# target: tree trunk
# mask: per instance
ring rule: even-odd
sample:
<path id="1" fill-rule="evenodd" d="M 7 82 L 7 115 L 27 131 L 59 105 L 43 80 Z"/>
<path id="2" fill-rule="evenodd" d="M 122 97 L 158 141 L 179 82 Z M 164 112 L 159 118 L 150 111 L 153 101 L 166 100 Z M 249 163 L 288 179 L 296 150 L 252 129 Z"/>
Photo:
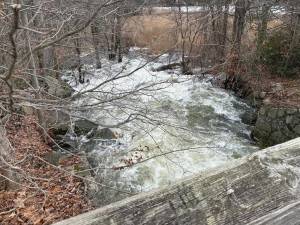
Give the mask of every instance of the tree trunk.
<path id="1" fill-rule="evenodd" d="M 293 50 L 295 45 L 300 42 L 300 35 L 299 31 L 300 27 L 300 13 L 298 12 L 291 14 L 292 19 L 291 28 L 291 36 L 290 45 L 288 50 L 287 55 L 285 62 L 284 71 L 287 71 L 288 66 L 289 66 L 291 55 L 292 50 Z"/>
<path id="2" fill-rule="evenodd" d="M 260 20 L 258 26 L 257 46 L 257 51 L 259 58 L 261 54 L 261 52 L 260 51 L 262 47 L 264 41 L 265 41 L 267 34 L 267 28 L 269 16 L 269 14 L 271 6 L 267 4 L 263 4 L 261 8 Z"/>
<path id="3" fill-rule="evenodd" d="M 99 69 L 102 67 L 100 57 L 99 39 L 99 32 L 100 34 L 99 30 L 98 25 L 94 23 L 92 23 L 91 26 L 91 30 L 93 42 L 93 45 L 95 50 L 95 54 L 96 68 Z"/>
<path id="4" fill-rule="evenodd" d="M 35 95 L 36 99 L 41 99 L 40 91 L 40 87 L 38 77 L 38 73 L 36 65 L 35 58 L 34 54 L 31 54 L 30 57 L 29 62 L 29 66 L 32 71 L 31 79 L 32 85 L 35 91 Z M 28 52 L 32 53 L 31 38 L 30 34 L 27 29 L 24 31 L 25 35 L 25 40 L 26 38 Z M 46 128 L 45 125 L 42 112 L 40 109 L 36 109 L 36 111 L 40 125 L 43 127 L 41 128 Z M 23 10 L 21 16 L 22 14 L 22 19 L 25 26 L 25 27 L 28 26 L 28 16 L 27 14 L 28 10 Z M 45 129 L 43 132 L 44 137 L 46 137 L 45 133 Z"/>
<path id="5" fill-rule="evenodd" d="M 119 63 L 122 62 L 122 49 L 121 42 L 122 36 L 121 38 L 122 33 L 121 26 L 121 19 L 120 15 L 117 15 L 116 20 L 116 34 L 115 43 L 116 41 L 115 46 L 115 51 L 118 56 L 118 61 Z"/>
<path id="6" fill-rule="evenodd" d="M 233 47 L 232 51 L 233 55 L 236 55 L 239 59 L 241 47 L 241 42 L 245 24 L 245 19 L 247 10 L 249 6 L 248 7 L 249 3 L 248 0 L 237 0 L 235 6 L 235 11 L 233 25 L 233 34 L 232 32 Z"/>
<path id="7" fill-rule="evenodd" d="M 224 61 L 225 60 L 226 52 L 227 34 L 228 23 L 229 9 L 229 1 L 227 0 L 225 2 L 225 8 L 223 17 L 222 34 L 221 33 L 220 49 L 221 49 L 220 52 L 221 59 Z"/>
<path id="8" fill-rule="evenodd" d="M 44 24 L 44 20 L 42 12 L 36 15 L 35 16 L 36 11 L 34 10 L 30 10 L 30 15 L 27 14 L 27 17 L 30 18 L 34 17 L 33 21 L 32 21 L 34 25 L 36 28 L 40 27 Z M 37 63 L 38 67 L 42 73 L 44 66 L 44 60 L 43 62 L 44 56 L 44 50 L 38 50 L 36 53 Z M 29 5 L 31 5 L 33 9 L 39 5 L 40 4 L 40 0 L 29 0 Z"/>
<path id="9" fill-rule="evenodd" d="M 55 54 L 55 50 L 54 46 L 51 46 L 43 50 L 43 54 L 44 70 L 48 72 L 45 74 L 51 75 L 49 76 L 57 77 L 57 72 L 55 66 L 55 60 L 56 56 Z"/>
<path id="10" fill-rule="evenodd" d="M 76 53 L 77 63 L 77 68 L 78 72 L 79 80 L 80 83 L 84 83 L 85 82 L 84 75 L 82 70 L 81 53 L 79 35 L 76 35 L 76 37 L 74 37 L 75 53 Z"/>
<path id="11" fill-rule="evenodd" d="M 115 48 L 116 38 L 116 18 L 115 16 L 112 20 L 111 31 L 109 45 L 109 53 L 108 57 L 111 61 L 115 60 L 116 56 Z"/>

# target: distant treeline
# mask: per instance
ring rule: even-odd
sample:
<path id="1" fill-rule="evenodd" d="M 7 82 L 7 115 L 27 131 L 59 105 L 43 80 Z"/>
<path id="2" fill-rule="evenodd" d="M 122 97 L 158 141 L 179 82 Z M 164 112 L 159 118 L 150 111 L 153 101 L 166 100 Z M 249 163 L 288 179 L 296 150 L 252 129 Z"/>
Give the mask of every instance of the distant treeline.
<path id="1" fill-rule="evenodd" d="M 138 4 L 144 4 L 150 6 L 168 6 L 168 7 L 181 5 L 188 5 L 192 6 L 194 5 L 196 6 L 201 5 L 207 2 L 207 0 L 191 0 L 186 2 L 182 1 L 174 0 L 147 0 L 149 1 L 141 0 L 136 0 L 134 1 Z"/>

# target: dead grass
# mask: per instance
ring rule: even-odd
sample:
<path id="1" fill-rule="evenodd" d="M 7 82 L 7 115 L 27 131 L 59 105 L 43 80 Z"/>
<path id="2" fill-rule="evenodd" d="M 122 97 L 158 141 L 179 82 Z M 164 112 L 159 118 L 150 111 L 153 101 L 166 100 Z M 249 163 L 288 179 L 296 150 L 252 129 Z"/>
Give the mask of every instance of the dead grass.
<path id="1" fill-rule="evenodd" d="M 183 31 L 188 33 L 182 36 L 176 22 L 176 18 L 173 13 L 165 14 L 140 15 L 129 18 L 126 22 L 123 29 L 125 38 L 130 46 L 135 46 L 143 48 L 147 48 L 149 53 L 156 54 L 160 54 L 166 52 L 180 52 L 184 49 L 186 55 L 190 57 L 193 64 L 195 62 L 205 58 L 207 58 L 203 56 L 207 53 L 206 48 L 205 33 L 196 28 L 202 25 L 205 25 L 205 23 L 198 22 L 203 20 L 203 15 L 199 13 L 195 13 L 189 16 L 189 24 L 186 17 L 183 17 Z"/>
<path id="2" fill-rule="evenodd" d="M 130 45 L 149 49 L 151 53 L 158 54 L 170 50 L 182 50 L 182 38 L 181 38 L 178 30 L 176 30 L 176 24 L 174 14 L 170 13 L 157 13 L 152 15 L 147 14 L 130 17 L 126 21 L 123 29 L 125 38 Z M 192 55 L 201 55 L 203 58 L 203 51 L 211 51 L 214 49 L 212 40 L 206 36 L 205 31 L 201 31 L 197 36 L 196 40 L 193 42 L 186 37 L 186 51 L 193 48 Z M 246 32 L 243 37 L 243 48 L 245 52 L 251 52 L 255 47 L 255 43 L 257 32 L 257 28 L 254 22 L 253 24 L 247 24 Z M 205 19 L 205 15 L 200 13 L 194 13 L 190 15 L 190 21 L 196 21 L 206 27 L 207 23 Z M 269 22 L 268 29 L 275 29 L 282 25 L 282 20 L 276 19 Z M 229 18 L 228 31 L 228 41 L 230 41 L 231 32 L 232 28 L 233 18 Z M 193 24 L 187 28 L 185 25 L 184 29 L 191 29 L 192 36 L 200 26 Z"/>
<path id="3" fill-rule="evenodd" d="M 177 41 L 174 35 L 174 31 L 176 24 L 172 19 L 170 15 L 163 14 L 165 15 L 151 15 L 135 16 L 128 19 L 124 27 L 125 35 L 135 46 L 151 49 L 154 53 L 158 53 L 163 52 L 169 49 L 173 49 L 176 45 Z"/>

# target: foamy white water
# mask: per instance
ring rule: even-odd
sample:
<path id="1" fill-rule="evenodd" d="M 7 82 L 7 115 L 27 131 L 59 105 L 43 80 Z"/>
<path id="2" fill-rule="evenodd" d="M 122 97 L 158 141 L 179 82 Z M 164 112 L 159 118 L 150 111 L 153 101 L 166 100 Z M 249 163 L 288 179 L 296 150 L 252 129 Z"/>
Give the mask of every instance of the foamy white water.
<path id="1" fill-rule="evenodd" d="M 223 164 L 234 158 L 246 155 L 256 150 L 249 138 L 249 127 L 241 122 L 240 116 L 245 110 L 249 110 L 248 106 L 230 93 L 212 86 L 208 79 L 199 80 L 192 76 L 185 76 L 176 71 L 153 72 L 153 68 L 157 68 L 168 61 L 168 54 L 150 63 L 144 58 L 133 53 L 133 58 L 126 58 L 123 63 L 115 64 L 105 61 L 102 69 L 96 70 L 91 67 L 86 68 L 92 75 L 88 75 L 89 82 L 85 84 L 77 84 L 68 76 L 70 83 L 78 92 L 92 89 L 102 84 L 96 91 L 87 95 L 73 104 L 80 105 L 88 105 L 112 98 L 109 93 L 113 92 L 121 94 L 140 90 L 133 95 L 129 95 L 117 100 L 92 107 L 83 114 L 93 121 L 103 124 L 115 124 L 124 120 L 132 113 L 141 114 L 136 119 L 114 130 L 118 133 L 120 138 L 116 141 L 108 143 L 102 140 L 90 150 L 98 180 L 108 185 L 124 190 L 133 192 L 146 191 L 170 184 L 179 179 Z M 108 203 L 122 197 L 116 195 L 115 191 L 101 190 L 98 195 L 102 198 L 101 204 Z M 115 170 L 110 168 L 120 168 L 127 165 L 125 161 L 132 159 L 134 163 L 132 166 L 121 170 Z M 104 83 L 116 75 L 121 78 L 112 82 Z M 122 76 L 128 74 L 140 67 L 140 69 L 128 76 Z"/>

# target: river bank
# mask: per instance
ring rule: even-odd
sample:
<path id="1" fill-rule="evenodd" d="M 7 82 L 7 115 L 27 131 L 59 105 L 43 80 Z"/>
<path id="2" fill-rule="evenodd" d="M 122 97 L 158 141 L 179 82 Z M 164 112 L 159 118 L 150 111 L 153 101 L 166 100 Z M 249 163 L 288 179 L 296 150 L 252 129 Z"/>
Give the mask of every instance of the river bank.
<path id="1" fill-rule="evenodd" d="M 238 96 L 245 100 L 249 104 L 253 106 L 256 110 L 252 115 L 246 115 L 246 119 L 253 128 L 251 134 L 252 138 L 257 141 L 260 147 L 267 147 L 282 143 L 300 136 L 300 79 L 293 79 L 281 78 L 268 75 L 258 77 L 247 75 L 240 76 L 236 79 L 223 79 L 222 87 L 226 89 L 231 90 Z"/>
<path id="2" fill-rule="evenodd" d="M 5 188 L 3 185 L 3 179 L 0 180 L 0 225 L 21 225 L 28 224 L 45 225 L 86 212 L 92 209 L 91 205 L 86 195 L 86 185 L 80 177 L 76 176 L 76 172 L 82 163 L 82 159 L 78 156 L 66 155 L 58 157 L 58 153 L 51 149 L 44 139 L 36 118 L 32 116 L 11 116 L 5 123 L 4 127 L 6 134 L 0 133 L 0 150 L 3 151 L 3 141 L 5 137 L 11 148 L 11 155 L 12 161 L 8 161 L 6 166 L 1 165 L 0 169 L 10 171 L 9 179 Z"/>

